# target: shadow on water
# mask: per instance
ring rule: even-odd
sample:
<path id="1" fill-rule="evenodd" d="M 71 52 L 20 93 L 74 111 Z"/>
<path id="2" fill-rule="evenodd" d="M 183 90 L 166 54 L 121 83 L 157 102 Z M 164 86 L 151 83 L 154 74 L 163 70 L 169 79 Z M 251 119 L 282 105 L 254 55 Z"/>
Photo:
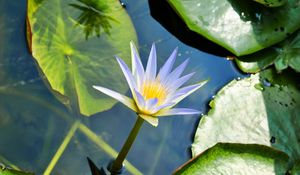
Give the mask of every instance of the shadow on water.
<path id="1" fill-rule="evenodd" d="M 100 37 L 101 32 L 101 28 L 106 34 L 110 35 L 110 30 L 112 27 L 110 23 L 111 22 L 118 22 L 117 20 L 110 16 L 109 15 L 109 9 L 107 4 L 103 3 L 100 2 L 102 1 L 81 0 L 77 0 L 80 4 L 71 3 L 69 5 L 81 11 L 81 13 L 77 19 L 77 23 L 79 23 L 75 26 L 78 26 L 79 24 L 84 26 L 84 30 L 86 37 L 86 39 L 95 32 L 96 36 Z"/>
<path id="2" fill-rule="evenodd" d="M 174 11 L 168 3 L 167 1 L 155 0 L 149 0 L 150 11 L 152 16 L 163 26 L 171 33 L 181 41 L 190 46 L 198 49 L 202 51 L 207 52 L 211 54 L 224 57 L 228 56 L 233 55 L 233 54 L 222 47 L 214 43 L 202 36 L 193 31 L 190 30 L 183 21 Z"/>

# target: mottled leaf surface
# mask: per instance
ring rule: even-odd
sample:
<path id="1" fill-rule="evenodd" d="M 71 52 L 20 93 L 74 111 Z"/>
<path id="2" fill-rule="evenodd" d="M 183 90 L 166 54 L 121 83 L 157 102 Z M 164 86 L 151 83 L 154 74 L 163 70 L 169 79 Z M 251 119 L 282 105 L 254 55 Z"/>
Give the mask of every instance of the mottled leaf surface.
<path id="1" fill-rule="evenodd" d="M 290 165 L 300 157 L 300 135 L 298 134 L 300 131 L 300 94 L 298 84 L 299 80 L 294 79 L 299 75 L 290 73 L 278 75 L 274 71 L 268 70 L 260 74 L 251 75 L 251 77 L 240 80 L 234 80 L 227 85 L 218 92 L 213 101 L 210 102 L 211 109 L 207 115 L 203 116 L 197 129 L 194 142 L 192 147 L 193 155 L 195 156 L 219 142 L 224 142 L 250 144 L 260 144 L 273 147 L 284 152 L 290 156 Z"/>

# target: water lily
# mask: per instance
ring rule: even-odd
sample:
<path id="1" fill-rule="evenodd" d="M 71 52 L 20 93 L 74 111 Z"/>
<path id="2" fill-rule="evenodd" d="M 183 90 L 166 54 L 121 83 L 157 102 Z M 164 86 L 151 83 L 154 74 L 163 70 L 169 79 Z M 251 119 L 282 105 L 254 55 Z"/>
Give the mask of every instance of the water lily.
<path id="1" fill-rule="evenodd" d="M 137 113 L 138 115 L 136 122 L 122 148 L 115 160 L 106 168 L 112 174 L 120 174 L 123 169 L 123 163 L 140 129 L 145 120 L 154 126 L 158 125 L 158 116 L 183 115 L 199 114 L 201 112 L 196 110 L 187 108 L 172 108 L 178 103 L 186 97 L 198 89 L 207 82 L 203 81 L 196 84 L 183 87 L 180 87 L 191 78 L 194 73 L 192 73 L 182 76 L 181 75 L 185 68 L 188 62 L 188 59 L 185 61 L 172 71 L 172 68 L 176 58 L 177 52 L 177 48 L 176 48 L 157 74 L 157 62 L 156 49 L 154 44 L 152 45 L 146 69 L 145 71 L 136 48 L 131 41 L 132 72 L 121 58 L 117 57 L 117 60 L 126 79 L 132 94 L 133 99 L 112 90 L 99 86 L 92 86 L 96 89 L 116 99 Z"/>
<path id="2" fill-rule="evenodd" d="M 157 60 L 155 44 L 152 45 L 146 69 L 145 71 L 136 48 L 132 42 L 131 42 L 132 72 L 122 59 L 116 56 L 116 58 L 127 81 L 133 97 L 133 99 L 119 93 L 101 86 L 92 86 L 96 89 L 107 95 L 119 101 L 137 113 L 142 118 L 154 126 L 158 126 L 158 117 L 162 116 L 181 115 L 185 115 L 200 114 L 200 112 L 194 109 L 184 108 L 172 108 L 183 99 L 198 89 L 207 82 L 203 81 L 196 84 L 183 87 L 180 87 L 191 78 L 194 73 L 192 73 L 182 76 L 181 75 L 188 63 L 188 59 L 185 61 L 172 71 L 172 68 L 176 58 L 177 52 L 177 48 L 173 51 L 171 55 L 161 68 L 157 75 Z"/>

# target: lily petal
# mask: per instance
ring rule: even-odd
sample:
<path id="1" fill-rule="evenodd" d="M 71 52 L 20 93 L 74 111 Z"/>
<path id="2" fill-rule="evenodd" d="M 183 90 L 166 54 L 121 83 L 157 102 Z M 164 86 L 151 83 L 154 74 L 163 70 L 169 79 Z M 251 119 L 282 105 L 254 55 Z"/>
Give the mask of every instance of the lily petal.
<path id="1" fill-rule="evenodd" d="M 158 99 L 156 98 L 152 98 L 146 101 L 146 109 L 149 110 L 150 110 L 155 107 L 155 106 L 158 102 Z"/>
<path id="2" fill-rule="evenodd" d="M 176 48 L 172 53 L 168 59 L 162 67 L 159 72 L 158 77 L 160 80 L 160 77 L 166 77 L 170 72 L 176 59 L 177 51 L 178 53 L 178 48 Z"/>
<path id="3" fill-rule="evenodd" d="M 149 57 L 147 64 L 145 76 L 147 81 L 154 81 L 154 80 L 156 76 L 157 59 L 156 52 L 155 44 L 153 42 Z"/>
<path id="4" fill-rule="evenodd" d="M 189 61 L 189 59 L 187 59 L 182 63 L 169 74 L 168 76 L 162 77 L 163 79 L 161 81 L 162 83 L 167 85 L 170 82 L 172 82 L 179 78 L 182 73 L 187 65 Z"/>
<path id="5" fill-rule="evenodd" d="M 103 93 L 117 100 L 122 103 L 126 106 L 134 111 L 138 111 L 136 106 L 134 100 L 117 92 L 114 91 L 100 86 L 94 86 L 92 87 L 96 89 L 97 90 L 98 90 Z"/>
<path id="6" fill-rule="evenodd" d="M 136 81 L 137 85 L 138 86 L 140 87 L 143 81 L 144 76 L 145 72 L 144 74 L 144 69 L 140 59 L 139 55 L 135 46 L 133 42 L 131 40 L 130 44 L 131 50 L 132 69 L 132 73 Z"/>
<path id="7" fill-rule="evenodd" d="M 173 82 L 171 82 L 168 86 L 168 90 L 169 88 L 170 92 L 173 92 L 180 87 L 192 77 L 195 73 L 195 72 L 188 74 L 178 79 Z"/>
<path id="8" fill-rule="evenodd" d="M 202 81 L 196 84 L 184 87 L 180 89 L 179 89 L 176 91 L 174 97 L 173 95 L 173 99 L 169 99 L 169 101 L 171 101 L 175 103 L 175 105 L 188 96 L 192 93 L 199 89 L 200 88 L 208 82 L 208 80 L 203 80 L 205 81 Z"/>
<path id="9" fill-rule="evenodd" d="M 143 96 L 135 89 L 134 91 L 136 96 L 136 103 L 138 107 L 140 110 L 144 110 L 146 105 L 146 103 Z"/>
<path id="10" fill-rule="evenodd" d="M 156 117 L 154 117 L 142 114 L 140 114 L 138 115 L 152 125 L 156 127 L 158 126 L 158 118 Z"/>
<path id="11" fill-rule="evenodd" d="M 197 110 L 186 108 L 171 108 L 173 109 L 169 109 L 160 111 L 156 114 L 154 115 L 157 116 L 163 116 L 178 115 L 186 115 L 201 114 L 201 112 Z"/>
<path id="12" fill-rule="evenodd" d="M 174 103 L 166 103 L 164 104 L 159 106 L 155 106 L 152 110 L 153 113 L 156 113 L 160 110 L 164 108 L 165 108 L 175 105 Z"/>
<path id="13" fill-rule="evenodd" d="M 134 95 L 134 89 L 136 89 L 137 88 L 136 83 L 132 74 L 125 62 L 121 59 L 121 58 L 117 57 L 116 58 L 120 66 L 125 77 L 130 88 L 133 95 Z"/>

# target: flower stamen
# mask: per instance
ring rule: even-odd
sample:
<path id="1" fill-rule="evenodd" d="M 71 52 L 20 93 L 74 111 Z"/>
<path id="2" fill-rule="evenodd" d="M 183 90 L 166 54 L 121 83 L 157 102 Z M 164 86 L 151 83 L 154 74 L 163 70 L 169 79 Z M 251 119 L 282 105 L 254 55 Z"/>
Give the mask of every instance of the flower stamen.
<path id="1" fill-rule="evenodd" d="M 145 99 L 146 100 L 153 98 L 157 98 L 158 100 L 158 105 L 161 105 L 163 103 L 167 96 L 167 91 L 165 87 L 158 81 L 155 81 L 151 82 L 145 82 L 142 87 L 142 95 Z"/>

